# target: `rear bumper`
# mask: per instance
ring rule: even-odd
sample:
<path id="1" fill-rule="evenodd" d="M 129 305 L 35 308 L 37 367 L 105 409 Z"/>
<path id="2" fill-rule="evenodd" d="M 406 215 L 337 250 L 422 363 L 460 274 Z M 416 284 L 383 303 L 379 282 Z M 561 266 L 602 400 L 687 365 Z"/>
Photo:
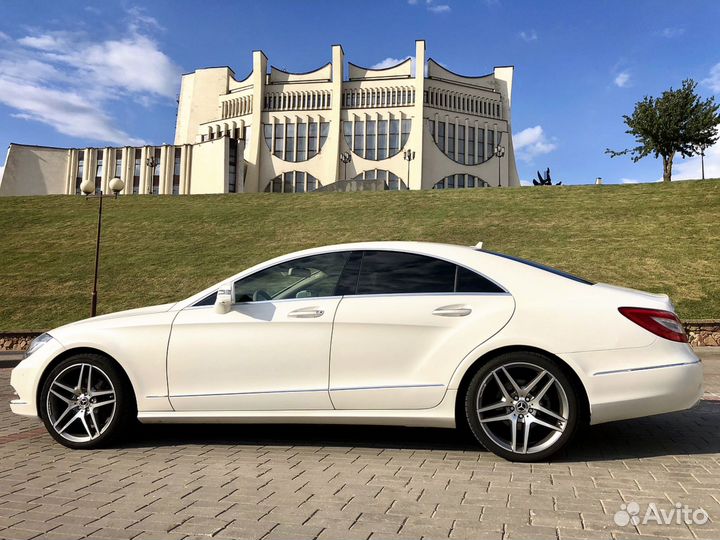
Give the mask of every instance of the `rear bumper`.
<path id="1" fill-rule="evenodd" d="M 636 418 L 689 409 L 701 399 L 703 394 L 703 365 L 688 346 L 678 344 L 670 347 L 672 354 L 652 355 L 652 362 L 648 361 L 648 354 L 660 352 L 653 346 L 637 350 L 600 351 L 573 355 L 572 359 L 579 368 L 592 366 L 596 369 L 586 370 L 582 377 L 589 399 L 592 424 Z M 624 358 L 623 366 L 616 365 L 618 355 Z M 669 352 L 665 344 L 660 344 L 665 353 Z"/>
<path id="2" fill-rule="evenodd" d="M 599 397 L 605 396 L 610 399 L 598 401 L 591 404 L 591 424 L 641 417 L 683 410 L 693 407 L 703 396 L 703 371 L 701 362 L 696 362 L 661 366 L 628 372 L 595 375 L 594 392 Z"/>

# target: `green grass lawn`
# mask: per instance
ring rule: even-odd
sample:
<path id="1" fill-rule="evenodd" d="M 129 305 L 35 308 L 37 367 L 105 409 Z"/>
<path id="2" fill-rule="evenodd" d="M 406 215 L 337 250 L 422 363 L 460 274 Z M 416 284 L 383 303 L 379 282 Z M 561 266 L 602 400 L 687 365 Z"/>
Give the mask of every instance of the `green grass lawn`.
<path id="1" fill-rule="evenodd" d="M 365 240 L 422 240 L 472 245 L 482 240 L 487 248 L 543 262 L 594 280 L 670 294 L 682 318 L 720 318 L 720 180 L 661 184 L 408 192 L 280 194 L 164 197 L 137 196 L 105 201 L 98 311 L 102 313 L 181 299 L 251 265 L 287 252 L 318 245 Z M 0 331 L 46 329 L 88 316 L 93 273 L 97 200 L 68 196 L 0 198 Z"/>

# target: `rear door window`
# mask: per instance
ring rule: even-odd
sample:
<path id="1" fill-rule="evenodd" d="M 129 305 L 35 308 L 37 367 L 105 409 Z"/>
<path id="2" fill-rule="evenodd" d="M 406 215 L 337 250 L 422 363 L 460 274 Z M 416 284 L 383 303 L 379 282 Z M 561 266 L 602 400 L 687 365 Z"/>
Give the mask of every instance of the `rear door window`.
<path id="1" fill-rule="evenodd" d="M 426 256 L 407 253 L 384 251 L 365 251 L 362 259 L 356 294 L 408 294 L 431 293 L 454 293 L 455 281 L 455 264 Z"/>

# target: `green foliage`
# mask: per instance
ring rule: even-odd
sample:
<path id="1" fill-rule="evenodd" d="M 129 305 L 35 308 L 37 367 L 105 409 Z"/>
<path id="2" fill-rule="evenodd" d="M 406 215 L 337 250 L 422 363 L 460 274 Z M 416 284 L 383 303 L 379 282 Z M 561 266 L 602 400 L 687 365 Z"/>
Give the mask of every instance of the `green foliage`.
<path id="1" fill-rule="evenodd" d="M 189 196 L 129 196 L 105 201 L 100 268 L 98 313 L 102 313 L 180 300 L 252 265 L 295 250 L 335 243 L 374 240 L 419 240 L 471 245 L 483 240 L 485 248 L 539 261 L 597 281 L 670 294 L 683 318 L 720 318 L 720 255 L 715 224 L 720 223 L 720 181 L 661 184 L 586 186 L 558 186 L 552 189 L 477 189 L 429 191 Z M 0 331 L 48 329 L 89 315 L 92 285 L 98 201 L 74 196 L 0 197 Z"/>
<path id="2" fill-rule="evenodd" d="M 718 127 L 720 123 L 719 104 L 715 103 L 714 96 L 704 101 L 695 93 L 697 83 L 691 79 L 684 80 L 681 88 L 677 90 L 669 89 L 658 98 L 647 96 L 636 104 L 632 115 L 623 115 L 624 121 L 628 128 L 625 133 L 635 136 L 637 146 L 620 151 L 605 150 L 613 157 L 629 154 L 634 163 L 649 155 L 663 158 L 663 180 L 671 181 L 673 157 L 679 152 L 683 157 L 690 157 L 699 153 L 704 149 L 714 144 L 718 139 Z"/>

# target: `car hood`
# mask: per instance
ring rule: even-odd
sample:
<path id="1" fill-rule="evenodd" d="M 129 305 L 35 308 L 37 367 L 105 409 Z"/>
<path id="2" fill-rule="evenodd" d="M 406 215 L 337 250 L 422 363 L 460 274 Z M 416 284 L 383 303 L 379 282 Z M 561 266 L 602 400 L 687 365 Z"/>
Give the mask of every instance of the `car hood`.
<path id="1" fill-rule="evenodd" d="M 171 310 L 177 303 L 169 303 L 165 304 L 145 307 L 121 311 L 99 316 L 83 319 L 55 329 L 58 330 L 66 328 L 70 326 L 75 326 L 89 324 L 93 324 L 120 318 L 127 318 L 166 312 Z"/>

